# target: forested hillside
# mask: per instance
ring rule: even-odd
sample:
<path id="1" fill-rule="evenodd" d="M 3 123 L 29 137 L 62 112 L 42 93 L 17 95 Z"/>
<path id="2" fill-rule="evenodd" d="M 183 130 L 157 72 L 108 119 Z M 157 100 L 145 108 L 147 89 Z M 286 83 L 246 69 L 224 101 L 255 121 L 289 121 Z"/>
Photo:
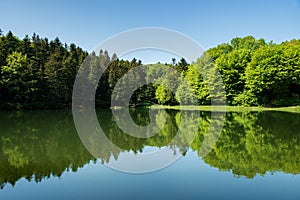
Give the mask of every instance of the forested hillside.
<path id="1" fill-rule="evenodd" d="M 221 44 L 206 51 L 195 63 L 189 64 L 183 58 L 177 63 L 174 58 L 171 63 L 165 65 L 177 70 L 182 76 L 178 76 L 171 71 L 167 76 L 172 77 L 172 81 L 166 80 L 165 85 L 176 84 L 176 93 L 172 93 L 168 88 L 158 84 L 150 84 L 144 86 L 135 92 L 131 99 L 131 104 L 156 103 L 167 105 L 176 105 L 180 102 L 187 102 L 186 89 L 180 80 L 185 77 L 192 87 L 196 95 L 199 105 L 210 105 L 211 97 L 208 88 L 197 68 L 206 68 L 207 61 L 213 61 L 221 74 L 225 87 L 228 105 L 241 105 L 275 107 L 300 105 L 300 40 L 287 41 L 280 44 L 268 43 L 261 39 L 256 40 L 252 35 L 242 38 L 234 38 L 229 43 Z M 115 54 L 110 57 L 107 50 L 89 54 L 81 48 L 73 44 L 64 44 L 57 38 L 51 42 L 46 38 L 42 38 L 35 34 L 31 37 L 27 36 L 23 39 L 19 39 L 10 32 L 4 35 L 0 31 L 0 108 L 5 109 L 57 109 L 70 108 L 72 101 L 72 91 L 75 78 L 79 68 L 87 56 L 95 63 L 105 61 L 109 66 L 99 81 L 96 93 L 96 106 L 109 107 L 112 92 L 117 81 L 130 69 L 142 65 L 142 61 L 135 59 L 131 61 L 125 60 L 119 60 Z M 150 70 L 145 74 L 139 74 L 140 79 L 147 79 L 153 73 L 160 73 L 154 70 Z"/>

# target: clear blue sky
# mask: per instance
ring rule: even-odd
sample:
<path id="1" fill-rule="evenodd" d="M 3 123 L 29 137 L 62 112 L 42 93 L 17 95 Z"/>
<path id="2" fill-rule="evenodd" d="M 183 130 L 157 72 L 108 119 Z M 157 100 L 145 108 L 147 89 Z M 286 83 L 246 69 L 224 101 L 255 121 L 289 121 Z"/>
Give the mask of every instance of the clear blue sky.
<path id="1" fill-rule="evenodd" d="M 145 0 L 96 1 L 88 0 L 84 1 L 66 0 L 51 0 L 47 1 L 33 0 L 22 1 L 8 0 L 0 0 L 0 27 L 6 34 L 9 29 L 17 36 L 22 38 L 27 34 L 31 36 L 34 31 L 41 36 L 53 39 L 58 36 L 62 42 L 74 43 L 89 51 L 95 48 L 100 42 L 113 35 L 126 30 L 134 28 L 149 27 L 162 27 L 176 30 L 185 34 L 193 38 L 206 49 L 221 43 L 228 42 L 234 37 L 240 37 L 248 35 L 252 35 L 258 38 L 264 38 L 268 41 L 280 42 L 294 38 L 300 38 L 300 0 L 238 0 L 234 1 L 218 0 Z"/>

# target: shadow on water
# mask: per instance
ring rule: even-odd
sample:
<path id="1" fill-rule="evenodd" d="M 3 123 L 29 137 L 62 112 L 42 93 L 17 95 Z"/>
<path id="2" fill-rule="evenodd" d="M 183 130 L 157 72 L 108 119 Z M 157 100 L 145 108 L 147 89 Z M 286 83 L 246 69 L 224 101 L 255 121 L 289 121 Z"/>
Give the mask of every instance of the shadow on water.
<path id="1" fill-rule="evenodd" d="M 36 111 L 22 113 L 0 112 L 0 185 L 2 189 L 8 183 L 15 185 L 18 180 L 25 178 L 29 181 L 39 182 L 52 176 L 60 177 L 66 171 L 75 171 L 87 164 L 96 160 L 86 149 L 81 142 L 75 129 L 71 111 Z M 222 133 L 215 146 L 203 160 L 212 167 L 217 168 L 221 171 L 230 171 L 237 177 L 243 176 L 249 178 L 253 178 L 258 174 L 263 175 L 269 172 L 281 172 L 293 174 L 300 174 L 300 114 L 280 112 L 245 112 L 241 113 L 231 112 L 226 114 L 226 119 Z M 175 111 L 167 110 L 166 122 L 159 133 L 148 138 L 137 138 L 129 135 L 120 130 L 114 121 L 110 110 L 98 110 L 98 119 L 106 135 L 112 143 L 120 147 L 122 152 L 130 151 L 135 153 L 142 152 L 146 146 L 159 147 L 167 146 L 178 150 L 184 156 L 188 150 L 195 151 L 200 155 L 200 150 L 211 120 L 211 112 L 200 112 L 198 132 L 191 145 L 187 146 L 184 137 L 175 144 L 169 145 L 170 141 L 175 137 L 179 126 L 183 111 Z M 103 163 L 107 163 L 111 159 L 117 159 L 121 150 L 108 145 L 102 145 L 98 159 Z M 144 126 L 149 123 L 148 109 L 140 109 L 131 110 L 131 116 L 137 124 Z M 160 123 L 164 116 L 161 110 L 154 111 L 156 123 Z M 193 111 L 185 111 L 185 120 L 189 120 L 196 116 Z M 189 128 L 185 127 L 185 131 L 189 132 Z"/>

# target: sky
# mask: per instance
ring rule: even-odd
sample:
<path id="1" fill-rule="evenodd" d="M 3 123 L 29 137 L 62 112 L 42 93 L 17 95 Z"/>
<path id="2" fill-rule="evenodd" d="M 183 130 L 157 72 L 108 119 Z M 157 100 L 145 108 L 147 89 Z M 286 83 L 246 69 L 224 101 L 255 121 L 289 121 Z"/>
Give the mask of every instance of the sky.
<path id="1" fill-rule="evenodd" d="M 126 0 L 112 0 L 104 1 L 100 0 L 96 1 L 90 0 L 83 1 L 67 0 L 53 0 L 49 1 L 31 0 L 24 1 L 6 0 L 0 0 L 0 29 L 6 34 L 10 29 L 16 36 L 23 38 L 27 33 L 30 37 L 34 32 L 43 37 L 53 39 L 58 36 L 62 42 L 73 43 L 90 52 L 100 43 L 112 36 L 121 32 L 136 28 L 151 27 L 157 27 L 166 28 L 178 31 L 192 38 L 196 41 L 205 49 L 215 46 L 221 43 L 230 42 L 231 38 L 252 35 L 257 38 L 263 38 L 267 41 L 273 41 L 277 43 L 295 38 L 300 38 L 300 0 L 187 0 Z M 160 56 L 149 52 L 138 52 L 129 56 L 139 56 L 143 61 L 150 62 L 150 57 Z M 162 60 L 169 57 L 160 52 Z"/>

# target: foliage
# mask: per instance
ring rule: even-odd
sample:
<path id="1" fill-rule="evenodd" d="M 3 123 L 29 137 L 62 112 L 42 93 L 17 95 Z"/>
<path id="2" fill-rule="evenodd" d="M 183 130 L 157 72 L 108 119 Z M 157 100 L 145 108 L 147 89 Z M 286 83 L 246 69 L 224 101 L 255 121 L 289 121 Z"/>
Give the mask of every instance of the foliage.
<path id="1" fill-rule="evenodd" d="M 246 88 L 251 94 L 257 98 L 257 104 L 260 105 L 274 107 L 300 105 L 300 42 L 295 43 L 284 43 L 280 45 L 274 45 L 262 48 L 255 52 L 252 59 L 247 68 L 245 73 L 246 83 Z"/>
<path id="2" fill-rule="evenodd" d="M 79 67 L 87 55 L 87 53 L 73 44 L 69 46 L 62 44 L 58 38 L 49 42 L 47 38 L 41 38 L 34 33 L 31 39 L 27 36 L 22 40 L 18 39 L 10 32 L 5 36 L 0 36 L 0 107 L 8 109 L 55 109 L 68 107 L 71 103 L 72 90 L 74 81 Z"/>
<path id="3" fill-rule="evenodd" d="M 110 107 L 112 94 L 118 81 L 126 74 L 128 81 L 122 83 L 117 92 L 117 101 L 124 102 L 123 95 L 130 87 L 134 88 L 139 82 L 147 83 L 134 91 L 129 102 L 132 106 L 150 104 L 176 105 L 180 103 L 187 105 L 192 102 L 190 94 L 194 93 L 199 105 L 217 105 L 224 102 L 222 91 L 226 90 L 226 101 L 227 105 L 276 107 L 300 105 L 300 40 L 287 41 L 280 44 L 266 43 L 263 38 L 256 40 L 252 35 L 241 38 L 234 38 L 228 43 L 221 44 L 208 50 L 193 63 L 189 64 L 183 57 L 177 63 L 174 57 L 170 63 L 162 66 L 171 70 L 163 71 L 160 68 L 163 64 L 143 65 L 141 61 L 134 58 L 132 61 L 118 59 L 116 53 L 110 57 L 108 51 L 93 52 L 89 54 L 74 44 L 64 44 L 57 38 L 49 42 L 47 38 L 41 38 L 35 34 L 30 38 L 27 36 L 22 40 L 14 36 L 11 31 L 4 35 L 0 34 L 0 108 L 9 109 L 59 109 L 71 107 L 73 85 L 80 66 L 84 65 L 88 66 L 87 80 L 96 87 L 96 98 L 95 102 L 97 107 Z M 140 73 L 131 70 L 138 66 L 149 68 Z M 95 76 L 97 71 L 102 73 L 100 80 Z M 154 83 L 150 82 L 151 77 L 155 77 Z M 216 75 L 220 75 L 221 79 Z"/>

